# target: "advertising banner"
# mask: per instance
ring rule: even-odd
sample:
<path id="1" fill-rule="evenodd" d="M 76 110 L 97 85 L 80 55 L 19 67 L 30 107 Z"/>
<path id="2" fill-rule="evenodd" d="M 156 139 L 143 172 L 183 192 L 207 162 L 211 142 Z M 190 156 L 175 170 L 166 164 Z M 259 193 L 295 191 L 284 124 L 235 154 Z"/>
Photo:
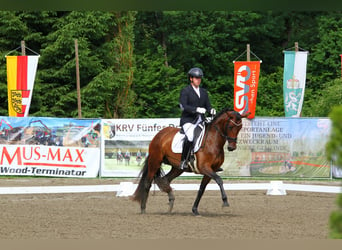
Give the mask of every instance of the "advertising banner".
<path id="1" fill-rule="evenodd" d="M 331 123 L 329 119 L 313 118 L 256 118 L 252 120 L 244 119 L 242 128 L 238 137 L 238 147 L 236 151 L 227 153 L 224 164 L 224 175 L 231 176 L 275 177 L 322 178 L 329 178 L 331 175 L 331 164 L 327 161 L 325 153 L 325 145 L 329 139 Z"/>
<path id="2" fill-rule="evenodd" d="M 305 86 L 306 80 L 306 71 L 307 59 L 308 51 L 284 51 L 284 70 L 283 83 L 284 99 L 285 117 L 300 117 L 301 115 L 302 108 L 304 97 Z"/>
<path id="3" fill-rule="evenodd" d="M 244 114 L 249 112 L 252 113 L 248 116 L 249 120 L 255 117 L 255 113 L 257 94 L 258 85 L 260 69 L 260 61 L 235 61 L 234 64 L 234 110 L 240 113 L 240 114 Z"/>
<path id="4" fill-rule="evenodd" d="M 35 75 L 37 70 L 38 60 L 39 56 L 6 56 L 7 66 L 8 95 L 8 104 L 9 116 L 22 117 L 26 117 L 28 116 L 32 95 L 34 85 Z"/>
<path id="5" fill-rule="evenodd" d="M 137 177 L 141 169 L 141 165 L 148 154 L 149 143 L 157 133 L 165 127 L 179 127 L 180 119 L 178 118 L 168 118 L 164 119 L 102 119 L 102 132 L 103 136 L 102 145 L 102 155 L 100 176 L 119 176 Z"/>
<path id="6" fill-rule="evenodd" d="M 329 139 L 331 123 L 329 119 L 311 118 L 260 118 L 256 117 L 252 119 L 243 119 L 243 126 L 238 137 L 237 150 L 228 153 L 226 145 L 224 146 L 225 160 L 222 166 L 223 171 L 218 174 L 224 177 L 268 177 L 301 178 L 329 178 L 331 174 L 331 164 L 326 160 L 325 151 L 325 144 Z M 143 161 L 148 153 L 148 145 L 158 131 L 167 126 L 177 127 L 180 119 L 116 119 L 114 120 L 102 120 L 103 138 L 101 169 L 101 176 L 114 177 L 137 177 L 141 169 Z M 163 169 L 168 173 L 169 166 L 163 164 Z M 183 175 L 196 175 L 194 174 L 184 173 Z"/>
<path id="7" fill-rule="evenodd" d="M 34 117 L 30 118 L 8 117 L 0 117 L 0 175 L 16 175 L 39 176 L 68 177 L 97 177 L 100 165 L 100 146 L 101 139 L 100 135 L 101 123 L 99 119 L 92 120 L 80 119 L 56 118 L 44 118 Z"/>

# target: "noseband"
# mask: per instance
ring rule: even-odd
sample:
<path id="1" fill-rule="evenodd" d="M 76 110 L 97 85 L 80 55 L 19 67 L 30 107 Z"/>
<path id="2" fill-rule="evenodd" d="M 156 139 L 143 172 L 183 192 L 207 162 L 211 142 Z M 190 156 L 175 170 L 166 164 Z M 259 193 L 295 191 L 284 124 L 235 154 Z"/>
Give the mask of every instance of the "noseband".
<path id="1" fill-rule="evenodd" d="M 242 121 L 239 122 L 241 123 L 237 123 L 230 118 L 229 118 L 226 123 L 224 130 L 227 133 L 225 134 L 223 132 L 215 125 L 214 124 L 215 129 L 219 132 L 220 135 L 226 139 L 229 143 L 234 142 L 236 143 L 237 141 L 237 137 L 233 138 L 234 137 L 230 137 L 227 135 L 225 135 L 228 134 L 227 131 L 228 129 L 233 127 L 233 126 L 229 126 L 230 121 L 234 126 L 241 126 L 242 125 Z"/>

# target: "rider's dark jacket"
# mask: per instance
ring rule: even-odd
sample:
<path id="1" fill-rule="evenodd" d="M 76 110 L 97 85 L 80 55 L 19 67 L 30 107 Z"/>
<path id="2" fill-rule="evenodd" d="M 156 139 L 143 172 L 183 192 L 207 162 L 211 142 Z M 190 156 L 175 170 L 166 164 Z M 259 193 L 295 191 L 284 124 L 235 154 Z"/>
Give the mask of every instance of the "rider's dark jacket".
<path id="1" fill-rule="evenodd" d="M 199 114 L 196 112 L 196 108 L 199 107 L 205 108 L 207 112 L 210 112 L 211 108 L 211 106 L 207 91 L 203 88 L 200 87 L 200 98 L 197 94 L 193 88 L 191 84 L 189 84 L 189 85 L 182 89 L 181 91 L 179 100 L 182 111 L 180 122 L 180 126 L 182 126 L 186 123 L 195 123 Z M 201 114 L 202 118 L 203 121 L 205 119 L 204 114 Z"/>

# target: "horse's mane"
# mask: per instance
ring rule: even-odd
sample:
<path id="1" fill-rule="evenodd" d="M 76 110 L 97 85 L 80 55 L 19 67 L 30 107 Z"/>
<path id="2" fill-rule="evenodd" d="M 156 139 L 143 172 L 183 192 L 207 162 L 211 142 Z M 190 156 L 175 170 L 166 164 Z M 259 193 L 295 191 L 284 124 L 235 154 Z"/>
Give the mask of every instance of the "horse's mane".
<path id="1" fill-rule="evenodd" d="M 212 121 L 206 123 L 207 126 L 209 126 L 215 122 L 220 116 L 227 112 L 232 111 L 233 111 L 235 112 L 239 119 L 240 118 L 241 120 L 241 116 L 239 112 L 234 111 L 234 109 L 230 108 L 231 107 L 227 107 L 223 109 L 218 113 L 217 113 L 213 119 L 214 120 L 210 120 Z"/>
<path id="2" fill-rule="evenodd" d="M 227 112 L 228 111 L 233 111 L 233 109 L 229 107 L 227 107 L 221 110 L 221 111 L 216 114 L 213 120 L 214 121 L 223 114 Z"/>

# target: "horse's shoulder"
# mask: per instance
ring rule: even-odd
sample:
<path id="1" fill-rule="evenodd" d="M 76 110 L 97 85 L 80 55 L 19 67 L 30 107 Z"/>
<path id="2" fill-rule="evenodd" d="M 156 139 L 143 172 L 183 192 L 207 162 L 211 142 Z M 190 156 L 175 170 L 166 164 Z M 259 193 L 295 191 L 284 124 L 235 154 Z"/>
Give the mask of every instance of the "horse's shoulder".
<path id="1" fill-rule="evenodd" d="M 174 136 L 180 129 L 175 127 L 166 127 L 162 129 L 154 136 L 153 140 L 154 142 L 161 141 L 165 141 L 169 140 L 172 141 L 172 139 Z"/>
<path id="2" fill-rule="evenodd" d="M 169 136 L 173 137 L 180 129 L 176 127 L 166 127 L 162 129 L 158 132 L 159 136 L 165 137 L 165 136 L 169 137 Z"/>
<path id="3" fill-rule="evenodd" d="M 180 128 L 168 126 L 168 127 L 163 128 L 161 131 L 163 131 L 165 133 L 177 133 L 180 129 Z"/>

